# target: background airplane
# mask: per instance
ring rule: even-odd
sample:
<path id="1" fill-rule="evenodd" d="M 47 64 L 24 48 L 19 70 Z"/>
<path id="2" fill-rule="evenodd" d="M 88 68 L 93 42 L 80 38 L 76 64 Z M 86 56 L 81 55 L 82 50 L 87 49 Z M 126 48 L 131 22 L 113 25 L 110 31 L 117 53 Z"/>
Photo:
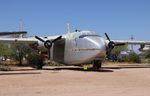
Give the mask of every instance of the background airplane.
<path id="1" fill-rule="evenodd" d="M 43 55 L 43 53 L 47 53 L 48 57 L 49 60 L 53 60 L 57 62 L 67 64 L 69 65 L 82 64 L 92 63 L 93 65 L 93 70 L 98 71 L 101 67 L 101 65 L 107 54 L 108 56 L 115 46 L 119 46 L 127 44 L 136 44 L 141 45 L 141 51 L 145 46 L 146 45 L 150 45 L 150 42 L 140 41 L 134 41 L 116 40 L 111 40 L 107 34 L 106 32 L 105 34 L 107 38 L 104 38 L 92 31 L 80 31 L 70 32 L 70 29 L 68 24 L 67 29 L 67 33 L 62 35 L 54 36 L 41 37 L 37 36 L 31 37 L 10 38 L 0 38 L 0 42 L 5 43 L 20 43 L 25 44 L 34 49 L 37 50 Z M 38 68 L 42 68 L 42 65 L 39 65 Z M 16 33 L 13 34 L 21 34 L 16 32 Z M 14 33 L 9 33 L 12 34 Z"/>

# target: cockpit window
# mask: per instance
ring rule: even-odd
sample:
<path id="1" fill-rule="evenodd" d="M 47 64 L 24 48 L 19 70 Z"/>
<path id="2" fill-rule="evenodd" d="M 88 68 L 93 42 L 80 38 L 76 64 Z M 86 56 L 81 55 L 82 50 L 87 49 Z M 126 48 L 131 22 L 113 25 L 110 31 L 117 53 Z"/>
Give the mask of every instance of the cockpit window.
<path id="1" fill-rule="evenodd" d="M 80 36 L 79 37 L 79 38 L 83 38 L 87 36 L 93 36 L 102 37 L 98 35 L 82 35 Z"/>

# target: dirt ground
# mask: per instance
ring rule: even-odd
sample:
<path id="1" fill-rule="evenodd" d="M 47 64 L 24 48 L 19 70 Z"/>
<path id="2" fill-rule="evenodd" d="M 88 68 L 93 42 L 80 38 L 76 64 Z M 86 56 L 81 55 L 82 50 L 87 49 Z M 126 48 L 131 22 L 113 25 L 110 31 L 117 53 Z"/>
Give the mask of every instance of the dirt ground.
<path id="1" fill-rule="evenodd" d="M 45 70 L 35 70 L 28 68 L 24 68 L 14 71 L 0 71 L 0 96 L 150 96 L 150 68 L 144 67 L 109 67 L 107 66 L 98 72 L 84 71 L 80 70 L 80 68 L 64 68 L 66 67 L 60 68 L 60 67 L 56 70 L 53 68 L 45 68 Z"/>

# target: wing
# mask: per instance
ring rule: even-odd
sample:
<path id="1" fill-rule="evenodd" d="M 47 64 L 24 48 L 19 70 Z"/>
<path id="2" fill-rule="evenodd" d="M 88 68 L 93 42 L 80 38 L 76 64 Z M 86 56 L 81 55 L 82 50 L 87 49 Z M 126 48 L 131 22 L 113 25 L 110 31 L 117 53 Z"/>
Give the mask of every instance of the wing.
<path id="1" fill-rule="evenodd" d="M 121 46 L 127 44 L 140 45 L 141 47 L 139 49 L 141 52 L 145 46 L 146 45 L 150 45 L 150 41 L 139 41 L 125 40 L 111 40 L 107 34 L 106 32 L 105 35 L 107 37 L 106 42 L 108 46 L 107 46 L 109 50 L 108 53 L 110 53 L 112 49 L 116 46 Z"/>
<path id="2" fill-rule="evenodd" d="M 0 43 L 16 43 L 29 44 L 33 44 L 38 42 L 39 41 L 34 38 L 0 38 Z"/>
<path id="3" fill-rule="evenodd" d="M 0 32 L 0 36 L 1 36 L 14 35 L 27 34 L 27 32 L 25 31 L 17 31 L 15 32 Z"/>
<path id="4" fill-rule="evenodd" d="M 150 42 L 146 41 L 136 41 L 122 40 L 112 40 L 116 45 L 125 44 L 123 45 L 127 44 L 140 45 L 139 51 L 144 51 L 145 49 L 144 50 L 145 46 L 146 45 L 150 45 Z"/>
<path id="5" fill-rule="evenodd" d="M 127 44 L 140 45 L 150 45 L 150 42 L 148 41 L 137 41 L 125 40 L 111 40 L 117 44 Z"/>
<path id="6" fill-rule="evenodd" d="M 45 41 L 50 40 L 51 41 L 56 41 L 54 40 L 59 39 L 57 38 L 61 36 L 49 36 L 47 37 L 38 37 L 42 39 L 42 40 L 42 41 L 36 38 L 34 37 L 20 38 L 5 38 L 7 37 L 3 38 L 0 38 L 0 43 L 11 43 L 9 44 L 16 43 L 20 43 L 30 45 L 37 43 L 35 44 L 40 44 L 38 43 L 42 44 L 42 43 L 44 44 Z M 61 40 L 65 37 L 63 37 L 59 40 Z M 44 41 L 44 42 L 41 42 L 43 41 Z"/>

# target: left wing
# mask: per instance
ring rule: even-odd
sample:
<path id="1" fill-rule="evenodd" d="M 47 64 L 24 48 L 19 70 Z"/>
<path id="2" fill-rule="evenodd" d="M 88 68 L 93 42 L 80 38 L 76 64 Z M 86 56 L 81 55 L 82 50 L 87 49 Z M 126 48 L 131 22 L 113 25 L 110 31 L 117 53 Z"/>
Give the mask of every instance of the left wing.
<path id="1" fill-rule="evenodd" d="M 150 45 L 150 42 L 146 41 L 137 41 L 123 40 L 112 40 L 114 43 L 119 45 L 120 44 L 125 44 L 123 45 L 127 44 L 140 45 L 139 51 L 144 51 L 145 45 Z"/>
<path id="2" fill-rule="evenodd" d="M 146 41 L 137 41 L 125 40 L 111 40 L 114 42 L 117 44 L 118 44 L 122 43 L 127 44 L 140 45 L 150 45 L 150 42 Z"/>
<path id="3" fill-rule="evenodd" d="M 107 34 L 106 32 L 105 35 L 107 37 L 106 42 L 108 46 L 108 50 L 109 48 L 108 53 L 110 53 L 112 49 L 116 46 L 119 46 L 127 44 L 140 45 L 142 46 L 138 49 L 141 51 L 142 51 L 145 46 L 146 45 L 150 45 L 150 41 L 139 41 L 125 40 L 111 40 Z"/>

